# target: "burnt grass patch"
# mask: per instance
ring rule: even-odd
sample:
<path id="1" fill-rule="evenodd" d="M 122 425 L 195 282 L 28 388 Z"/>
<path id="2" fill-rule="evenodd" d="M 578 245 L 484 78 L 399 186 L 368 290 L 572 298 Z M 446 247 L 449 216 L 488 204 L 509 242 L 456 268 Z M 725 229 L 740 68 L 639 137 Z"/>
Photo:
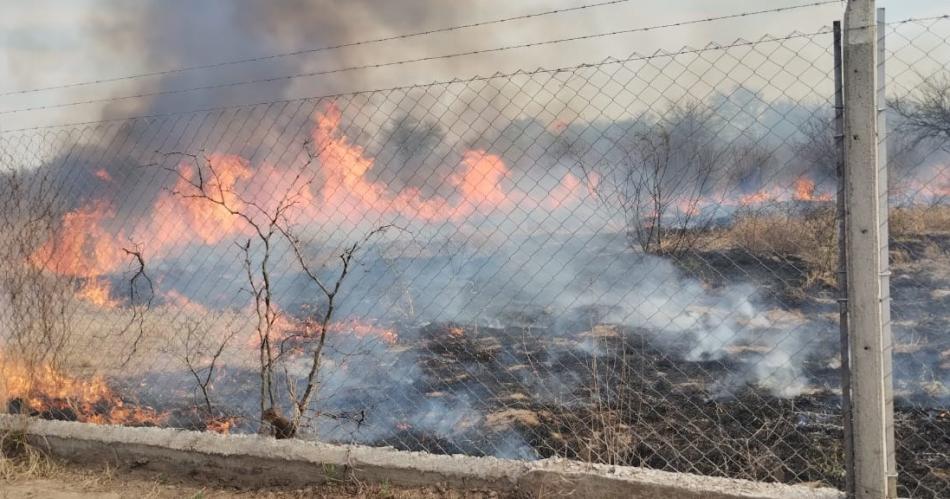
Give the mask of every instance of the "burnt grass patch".
<path id="1" fill-rule="evenodd" d="M 950 234 L 934 232 L 893 237 L 891 243 L 891 308 L 894 339 L 895 433 L 900 495 L 912 497 L 950 497 L 950 372 L 950 274 Z M 740 248 L 709 251 L 691 251 L 675 259 L 682 271 L 715 287 L 743 280 L 753 283 L 779 307 L 786 310 L 798 310 L 811 316 L 836 314 L 835 289 L 825 282 L 810 282 L 804 279 L 809 270 L 808 262 L 796 255 L 768 253 L 753 254 Z M 841 429 L 837 394 L 838 372 L 826 359 L 809 358 L 804 360 L 804 370 L 813 385 L 831 389 L 825 394 L 804 394 L 793 399 L 768 400 L 768 395 L 749 402 L 753 408 L 767 402 L 774 411 L 759 410 L 761 418 L 773 417 L 775 409 L 800 411 L 803 403 L 815 406 L 815 414 L 822 414 L 823 424 L 805 433 L 789 433 L 786 442 L 808 440 L 809 449 L 792 456 L 791 462 L 801 464 L 800 456 L 808 456 L 811 464 L 824 463 L 828 466 L 814 466 L 805 474 L 791 477 L 793 482 L 817 480 L 841 487 Z M 836 356 L 837 323 L 828 323 L 821 329 L 829 331 L 829 337 L 822 339 L 821 350 Z M 735 401 L 715 401 L 737 414 L 743 414 L 742 408 L 734 406 Z M 814 458 L 827 453 L 836 457 L 831 460 Z M 697 416 L 697 421 L 705 421 L 705 417 Z M 824 468 L 829 472 L 813 473 Z"/>
<path id="2" fill-rule="evenodd" d="M 741 251 L 693 252 L 676 258 L 679 269 L 713 287 L 749 281 L 777 311 L 805 316 L 817 346 L 799 358 L 803 388 L 793 396 L 777 396 L 772 387 L 757 385 L 748 373 L 762 361 L 761 345 L 740 346 L 716 357 L 687 358 L 693 339 L 604 322 L 603 310 L 585 309 L 566 317 L 529 309 L 497 319 L 503 328 L 460 323 L 399 324 L 399 344 L 350 362 L 350 372 L 367 371 L 360 385 L 346 387 L 316 403 L 313 438 L 331 442 L 389 446 L 403 450 L 527 459 L 561 457 L 615 465 L 641 466 L 668 471 L 788 483 L 819 483 L 843 489 L 845 469 L 838 369 L 838 336 L 834 290 L 819 282 L 806 285 L 801 273 L 806 263 L 793 257 L 757 256 Z M 912 260 L 894 262 L 892 307 L 895 319 L 895 427 L 901 496 L 950 497 L 950 401 L 941 382 L 950 368 L 945 339 L 950 325 L 950 270 L 937 263 Z M 235 417 L 231 432 L 257 432 L 257 374 L 252 370 L 224 366 L 216 383 L 221 417 Z M 179 392 L 148 395 L 140 387 L 168 387 L 189 375 L 166 372 L 142 379 L 126 379 L 127 391 L 141 394 L 141 401 L 170 414 L 167 426 L 204 430 L 208 426 L 195 412 L 189 384 Z M 950 250 L 950 238 L 929 238 L 913 251 L 923 256 Z M 35 414 L 48 419 L 75 419 L 69 412 Z"/>
<path id="3" fill-rule="evenodd" d="M 561 457 L 599 463 L 648 467 L 667 471 L 790 483 L 820 483 L 840 488 L 845 485 L 840 398 L 833 388 L 810 388 L 793 397 L 774 396 L 768 388 L 747 382 L 726 382 L 758 359 L 742 352 L 717 359 L 685 359 L 676 344 L 657 345 L 651 332 L 600 323 L 582 331 L 581 325 L 495 328 L 440 322 L 418 328 L 418 334 L 373 369 L 381 374 L 413 362 L 421 372 L 399 387 L 381 378 L 378 390 L 355 390 L 322 405 L 314 421 L 325 423 L 315 438 L 338 443 L 360 443 L 416 451 L 525 459 Z M 950 412 L 944 407 L 923 408 L 920 401 L 901 397 L 897 399 L 895 421 L 902 494 L 917 497 L 942 497 L 950 483 Z M 199 430 L 207 429 L 179 393 L 147 401 L 171 414 L 166 425 Z M 256 374 L 251 370 L 226 369 L 217 386 L 235 388 L 233 393 L 218 392 L 221 401 L 254 400 Z M 223 415 L 242 414 L 231 431 L 256 432 L 256 417 L 251 407 L 222 403 Z M 832 385 L 837 371 L 826 367 L 810 369 L 807 362 L 804 372 L 813 387 Z M 38 414 L 48 419 L 70 419 L 67 414 Z M 327 422 L 338 431 L 326 432 Z"/>
<path id="4" fill-rule="evenodd" d="M 436 398 L 465 392 L 482 418 L 471 426 L 461 426 L 452 438 L 439 440 L 410 432 L 378 442 L 408 450 L 497 456 L 497 449 L 516 439 L 538 457 L 562 457 L 600 463 L 648 467 L 668 471 L 790 483 L 819 483 L 844 488 L 844 458 L 840 398 L 836 389 L 807 389 L 795 397 L 776 397 L 767 388 L 748 383 L 723 389 L 721 381 L 742 370 L 747 358 L 689 361 L 653 344 L 645 333 L 602 325 L 580 335 L 599 334 L 596 356 L 587 352 L 549 348 L 572 337 L 536 330 L 529 342 L 518 328 L 477 328 L 444 324 L 427 326 L 421 338 L 427 382 L 421 390 Z M 946 408 L 921 409 L 919 405 L 899 397 L 895 415 L 902 494 L 918 497 L 941 497 L 950 487 L 950 412 Z M 813 386 L 827 385 L 837 374 L 836 369 L 809 370 L 806 364 L 805 374 L 813 377 Z"/>
<path id="5" fill-rule="evenodd" d="M 843 459 L 839 398 L 831 392 L 822 391 L 787 399 L 773 396 L 765 388 L 749 385 L 722 390 L 720 381 L 742 370 L 742 360 L 730 359 L 688 361 L 652 344 L 645 334 L 602 326 L 597 344 L 600 349 L 593 356 L 576 350 L 551 354 L 542 341 L 523 342 L 522 332 L 512 329 L 479 329 L 450 325 L 430 327 L 424 340 L 436 344 L 429 348 L 435 357 L 427 365 L 432 394 L 473 392 L 482 404 L 478 410 L 486 416 L 480 424 L 496 431 L 514 430 L 539 457 L 556 456 L 617 465 L 645 466 L 662 470 L 792 483 L 817 481 L 843 487 Z M 407 449 L 439 451 L 422 445 L 409 445 Z M 473 448 L 497 443 L 471 441 Z M 473 434 L 490 434 L 481 428 Z M 554 377 L 558 386 L 550 386 Z"/>

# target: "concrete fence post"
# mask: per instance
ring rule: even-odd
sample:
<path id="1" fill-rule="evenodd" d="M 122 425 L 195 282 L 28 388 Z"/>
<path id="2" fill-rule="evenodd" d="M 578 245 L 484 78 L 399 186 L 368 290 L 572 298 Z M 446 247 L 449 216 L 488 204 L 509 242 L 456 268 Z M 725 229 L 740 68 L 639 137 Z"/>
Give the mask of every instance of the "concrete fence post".
<path id="1" fill-rule="evenodd" d="M 845 13 L 843 41 L 844 137 L 847 215 L 846 226 L 847 268 L 850 340 L 854 488 L 856 498 L 883 498 L 894 497 L 889 493 L 887 425 L 889 421 L 886 383 L 888 363 L 884 354 L 891 355 L 885 344 L 883 311 L 884 295 L 882 288 L 882 244 L 887 245 L 881 236 L 880 182 L 887 182 L 879 177 L 877 31 L 874 0 L 849 0 Z"/>
<path id="2" fill-rule="evenodd" d="M 837 181 L 836 200 L 836 210 L 838 254 L 837 282 L 838 288 L 839 320 L 839 344 L 841 387 L 841 399 L 843 430 L 843 446 L 845 465 L 845 490 L 849 497 L 853 497 L 854 491 L 853 476 L 854 472 L 851 400 L 848 307 L 846 226 L 846 214 L 847 204 L 845 200 L 846 185 L 844 145 L 844 104 L 842 74 L 842 44 L 841 21 L 834 21 L 833 26 L 835 95 L 834 100 L 834 140 L 836 152 L 836 177 Z"/>

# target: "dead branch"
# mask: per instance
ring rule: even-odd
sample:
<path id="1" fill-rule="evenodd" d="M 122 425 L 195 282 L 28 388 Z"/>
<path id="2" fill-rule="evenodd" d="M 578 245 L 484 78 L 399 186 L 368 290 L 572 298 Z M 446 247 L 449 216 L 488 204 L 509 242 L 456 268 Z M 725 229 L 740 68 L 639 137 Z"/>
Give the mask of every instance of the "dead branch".
<path id="1" fill-rule="evenodd" d="M 319 383 L 318 379 L 329 326 L 335 311 L 336 299 L 343 283 L 349 273 L 354 258 L 359 249 L 373 237 L 392 227 L 391 225 L 385 225 L 374 229 L 359 241 L 353 243 L 345 248 L 338 257 L 341 264 L 340 272 L 332 285 L 326 285 L 306 260 L 303 254 L 301 241 L 288 231 L 284 231 L 284 235 L 290 243 L 299 264 L 309 278 L 324 294 L 326 301 L 326 307 L 319 322 L 316 332 L 316 345 L 311 356 L 310 368 L 307 375 L 302 395 L 298 397 L 295 389 L 290 391 L 294 410 L 291 421 L 294 434 L 298 431 L 301 421 L 308 409 Z"/>
<path id="2" fill-rule="evenodd" d="M 204 412 L 206 421 L 214 420 L 218 415 L 212 402 L 211 391 L 215 373 L 224 350 L 237 334 L 238 330 L 231 330 L 218 342 L 212 351 L 208 352 L 208 342 L 198 334 L 201 324 L 197 321 L 192 321 L 185 327 L 185 336 L 181 343 L 182 347 L 182 361 L 195 381 L 196 398 L 199 390 L 202 398 L 201 403 L 196 400 L 195 405 L 199 412 Z"/>
<path id="3" fill-rule="evenodd" d="M 225 188 L 213 160 L 205 155 L 171 152 L 163 157 L 178 156 L 190 159 L 194 165 L 195 175 L 188 175 L 179 168 L 163 167 L 189 186 L 186 191 L 176 190 L 172 193 L 182 198 L 200 200 L 210 203 L 245 221 L 256 236 L 237 245 L 243 256 L 243 266 L 254 304 L 259 347 L 261 425 L 279 426 L 278 399 L 275 384 L 275 371 L 277 364 L 287 352 L 286 346 L 289 339 L 299 339 L 301 335 L 296 334 L 283 338 L 277 351 L 274 344 L 275 329 L 281 314 L 275 303 L 271 277 L 272 255 L 277 235 L 286 239 L 294 249 L 298 262 L 310 280 L 315 283 L 327 299 L 328 306 L 319 322 L 317 340 L 303 393 L 298 395 L 296 382 L 292 382 L 287 366 L 283 365 L 287 392 L 293 404 L 294 414 L 289 426 L 284 425 L 278 432 L 289 437 L 296 435 L 303 417 L 315 392 L 329 325 L 334 313 L 336 298 L 343 282 L 350 271 L 353 259 L 360 246 L 389 226 L 385 226 L 374 230 L 361 240 L 345 248 L 340 257 L 342 268 L 335 282 L 329 286 L 322 281 L 304 259 L 299 239 L 292 234 L 287 214 L 297 203 L 309 181 L 304 181 L 299 173 L 275 205 L 268 208 Z M 192 373 L 204 395 L 206 410 L 212 408 L 206 389 L 211 373 L 206 377 L 199 376 L 192 368 Z M 311 150 L 309 141 L 303 145 L 308 157 L 308 165 L 316 159 L 319 153 Z"/>
<path id="4" fill-rule="evenodd" d="M 950 73 L 941 73 L 924 79 L 916 93 L 902 98 L 893 99 L 889 103 L 891 108 L 895 110 L 902 120 L 899 126 L 902 130 L 910 133 L 918 143 L 926 140 L 935 139 L 950 140 Z"/>
<path id="5" fill-rule="evenodd" d="M 664 116 L 639 120 L 625 130 L 620 137 L 605 137 L 613 143 L 613 153 L 619 156 L 620 168 L 609 175 L 610 185 L 603 188 L 616 190 L 614 195 L 601 197 L 615 199 L 623 213 L 631 242 L 647 253 L 678 254 L 693 248 L 701 231 L 708 227 L 713 218 L 711 213 L 703 213 L 702 198 L 713 186 L 714 176 L 729 148 L 716 146 L 709 128 L 712 113 L 696 104 L 671 107 Z"/>
<path id="6" fill-rule="evenodd" d="M 128 332 L 133 326 L 137 326 L 137 332 L 132 344 L 131 348 L 125 359 L 121 364 L 121 367 L 125 368 L 137 351 L 139 343 L 144 336 L 145 331 L 144 322 L 146 313 L 150 310 L 154 296 L 154 287 L 153 282 L 146 272 L 146 267 L 145 260 L 140 250 L 137 246 L 133 249 L 122 248 L 127 255 L 134 257 L 134 263 L 138 267 L 129 281 L 129 286 L 130 306 L 132 310 L 132 315 L 128 324 L 119 333 L 121 336 Z M 149 295 L 143 305 L 137 305 L 137 283 L 143 281 L 148 285 Z"/>

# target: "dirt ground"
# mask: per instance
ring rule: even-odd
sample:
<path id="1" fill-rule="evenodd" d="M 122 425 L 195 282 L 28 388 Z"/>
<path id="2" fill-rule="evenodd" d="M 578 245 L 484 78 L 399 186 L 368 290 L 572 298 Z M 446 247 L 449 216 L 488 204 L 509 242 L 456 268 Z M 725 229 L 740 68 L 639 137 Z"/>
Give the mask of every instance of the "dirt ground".
<path id="1" fill-rule="evenodd" d="M 38 476 L 30 475 L 0 479 L 0 499 L 123 499 L 127 498 L 144 499 L 206 499 L 257 498 L 282 499 L 326 498 L 423 499 L 485 499 L 502 497 L 492 492 L 459 492 L 438 487 L 416 488 L 404 488 L 388 486 L 370 486 L 353 483 L 310 487 L 302 489 L 272 488 L 257 490 L 244 490 L 216 485 L 205 485 L 138 471 L 119 472 L 115 470 L 95 469 L 82 469 L 71 465 L 57 464 L 55 470 Z"/>

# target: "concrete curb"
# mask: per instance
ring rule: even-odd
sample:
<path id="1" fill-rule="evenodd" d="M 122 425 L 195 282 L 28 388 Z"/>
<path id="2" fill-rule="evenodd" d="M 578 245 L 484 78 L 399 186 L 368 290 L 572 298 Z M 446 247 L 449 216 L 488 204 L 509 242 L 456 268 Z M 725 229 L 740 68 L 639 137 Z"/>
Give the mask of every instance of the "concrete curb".
<path id="1" fill-rule="evenodd" d="M 485 489 L 507 494 L 537 497 L 588 497 L 592 498 L 749 499 L 754 498 L 837 499 L 845 496 L 835 489 L 760 483 L 749 481 L 666 472 L 640 468 L 596 465 L 557 459 L 529 462 L 482 457 L 449 456 L 352 445 L 344 446 L 297 440 L 280 440 L 252 435 L 230 435 L 157 428 L 133 428 L 31 419 L 0 414 L 0 430 L 25 432 L 31 442 L 58 457 L 83 464 L 105 464 L 143 468 L 164 473 L 251 487 L 272 486 L 307 486 L 351 477 L 370 483 L 386 483 L 402 486 L 431 486 L 439 484 L 458 489 Z"/>

